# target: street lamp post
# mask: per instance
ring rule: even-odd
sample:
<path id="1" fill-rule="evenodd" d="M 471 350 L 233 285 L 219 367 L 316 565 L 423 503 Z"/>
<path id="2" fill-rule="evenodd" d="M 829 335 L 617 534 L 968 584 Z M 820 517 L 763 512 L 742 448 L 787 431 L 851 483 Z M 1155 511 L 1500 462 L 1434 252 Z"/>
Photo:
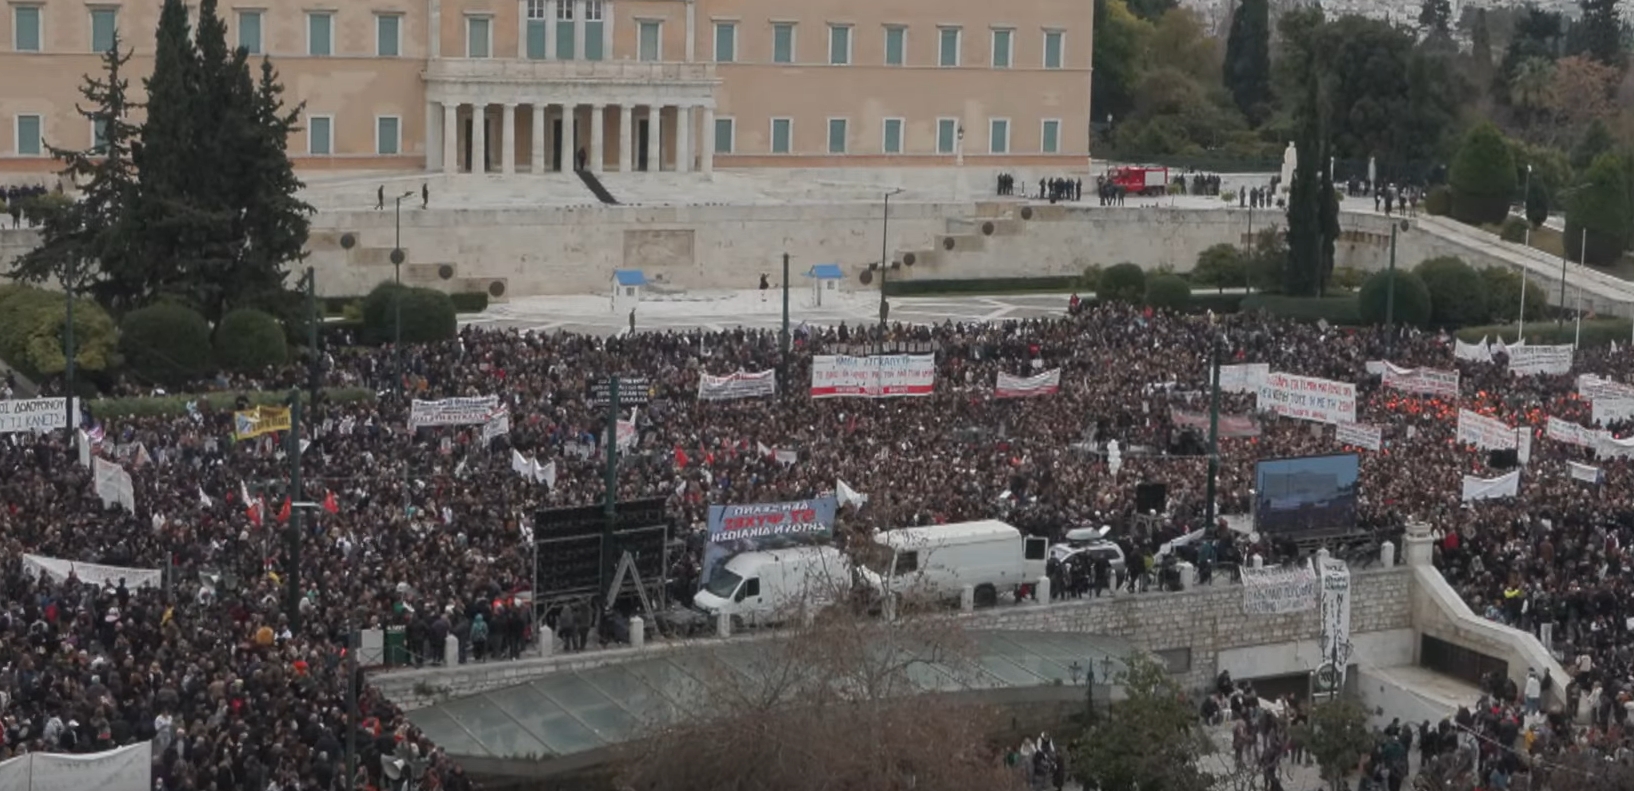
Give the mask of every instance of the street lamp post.
<path id="1" fill-rule="evenodd" d="M 882 220 L 881 260 L 879 264 L 880 277 L 879 328 L 879 354 L 883 355 L 889 310 L 886 289 L 888 278 L 887 270 L 893 265 L 888 252 L 888 240 L 889 198 L 902 192 L 904 188 L 896 188 L 884 193 Z"/>
<path id="2" fill-rule="evenodd" d="M 78 258 L 71 255 L 68 260 L 68 269 L 63 281 L 65 296 L 65 307 L 66 319 L 64 329 L 65 375 L 65 399 L 67 438 L 71 446 L 74 442 L 79 420 L 75 410 L 75 389 L 76 347 L 74 335 L 74 295 L 76 290 L 78 271 Z"/>
<path id="3" fill-rule="evenodd" d="M 394 216 L 394 246 L 389 258 L 394 266 L 394 285 L 401 287 L 401 266 L 407 258 L 401 247 L 401 202 L 413 195 L 413 191 L 406 191 L 395 199 Z M 397 384 L 397 390 L 401 393 L 404 387 L 403 377 L 405 372 L 403 366 L 401 331 L 401 303 L 402 293 L 399 287 L 394 294 L 394 348 Z"/>
<path id="4" fill-rule="evenodd" d="M 1529 163 L 1526 168 L 1526 174 L 1522 205 L 1525 228 L 1523 241 L 1525 246 L 1530 248 L 1530 238 L 1531 222 L 1528 215 L 1529 187 L 1533 166 Z M 1524 329 L 1524 318 L 1528 277 L 1526 267 L 1521 265 L 1522 285 L 1520 300 L 1520 305 L 1517 318 L 1517 343 L 1522 342 Z"/>
<path id="5" fill-rule="evenodd" d="M 788 392 L 788 366 L 791 342 L 790 329 L 790 266 L 791 256 L 785 252 L 782 256 L 782 323 L 780 337 L 780 370 L 778 374 L 778 384 L 781 393 L 786 396 Z"/>
<path id="6" fill-rule="evenodd" d="M 305 290 L 307 305 L 308 353 L 308 370 L 310 402 L 315 410 L 321 383 L 321 366 L 319 358 L 318 331 L 318 319 L 315 296 L 315 269 L 309 266 L 296 286 Z"/>

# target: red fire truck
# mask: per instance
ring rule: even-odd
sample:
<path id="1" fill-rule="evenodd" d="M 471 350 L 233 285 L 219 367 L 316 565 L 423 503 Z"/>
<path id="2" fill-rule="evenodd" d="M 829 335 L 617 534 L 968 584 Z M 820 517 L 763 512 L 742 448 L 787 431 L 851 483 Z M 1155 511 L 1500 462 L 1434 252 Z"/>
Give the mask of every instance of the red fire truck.
<path id="1" fill-rule="evenodd" d="M 1142 195 L 1161 195 L 1166 193 L 1170 181 L 1167 167 L 1122 166 L 1110 169 L 1106 175 L 1107 182 L 1124 190 L 1127 194 Z"/>

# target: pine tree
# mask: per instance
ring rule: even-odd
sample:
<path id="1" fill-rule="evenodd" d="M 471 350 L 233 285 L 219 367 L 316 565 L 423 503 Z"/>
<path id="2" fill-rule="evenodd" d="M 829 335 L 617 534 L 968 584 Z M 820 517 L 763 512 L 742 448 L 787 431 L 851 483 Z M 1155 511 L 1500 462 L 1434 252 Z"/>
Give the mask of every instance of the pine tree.
<path id="1" fill-rule="evenodd" d="M 127 269 L 132 260 L 130 211 L 137 194 L 132 151 L 138 130 L 129 120 L 130 111 L 141 106 L 128 98 L 129 84 L 122 71 L 132 55 L 123 50 L 116 30 L 110 47 L 102 58 L 102 77 L 86 76 L 80 90 L 87 104 L 76 106 L 76 111 L 98 131 L 98 138 L 87 151 L 47 146 L 53 157 L 65 164 L 59 175 L 80 188 L 80 199 L 45 216 L 43 245 L 21 257 L 9 276 L 29 282 L 55 281 L 75 291 L 88 287 L 106 304 L 126 304 L 134 296 Z"/>
<path id="2" fill-rule="evenodd" d="M 1335 262 L 1336 245 L 1340 232 L 1339 195 L 1332 178 L 1333 174 L 1331 166 L 1321 168 L 1320 194 L 1321 198 L 1319 223 L 1321 256 L 1318 283 L 1318 294 L 1323 295 L 1333 271 Z M 1330 141 L 1325 147 L 1324 154 L 1328 155 L 1319 159 L 1319 167 L 1330 161 L 1333 148 Z"/>
<path id="3" fill-rule="evenodd" d="M 145 82 L 147 93 L 147 112 L 141 135 L 141 145 L 133 150 L 141 198 L 138 208 L 141 268 L 130 273 L 139 286 L 137 299 L 148 299 L 168 289 L 185 291 L 182 270 L 196 240 L 207 231 L 209 219 L 191 200 L 195 179 L 212 164 L 200 158 L 200 133 L 195 115 L 194 99 L 200 89 L 199 61 L 188 19 L 188 10 L 182 0 L 165 0 L 159 20 L 153 72 Z"/>
<path id="4" fill-rule="evenodd" d="M 283 87 L 270 60 L 263 58 L 252 104 L 252 125 L 255 135 L 247 154 L 251 175 L 245 212 L 248 262 L 242 295 L 251 299 L 261 293 L 282 290 L 286 264 L 303 261 L 313 208 L 297 196 L 303 186 L 287 154 L 287 142 L 291 134 L 299 130 L 298 121 L 305 104 L 286 109 L 282 101 Z"/>
<path id="5" fill-rule="evenodd" d="M 1478 76 L 1486 76 L 1493 66 L 1493 57 L 1489 25 L 1485 8 L 1478 8 L 1475 13 L 1471 35 L 1472 39 L 1471 56 Z"/>
<path id="6" fill-rule="evenodd" d="M 1233 17 L 1228 39 L 1222 74 L 1225 87 L 1231 92 L 1235 104 L 1251 124 L 1257 126 L 1266 116 L 1271 98 L 1270 25 L 1268 0 L 1242 0 Z"/>
<path id="7" fill-rule="evenodd" d="M 1578 0 L 1582 15 L 1572 27 L 1572 53 L 1584 55 L 1612 68 L 1622 69 L 1626 63 L 1626 56 L 1622 46 L 1625 31 L 1617 7 L 1618 0 Z"/>
<path id="8" fill-rule="evenodd" d="M 1449 39 L 1451 34 L 1452 8 L 1449 0 L 1423 0 L 1418 19 L 1420 27 L 1426 38 Z"/>

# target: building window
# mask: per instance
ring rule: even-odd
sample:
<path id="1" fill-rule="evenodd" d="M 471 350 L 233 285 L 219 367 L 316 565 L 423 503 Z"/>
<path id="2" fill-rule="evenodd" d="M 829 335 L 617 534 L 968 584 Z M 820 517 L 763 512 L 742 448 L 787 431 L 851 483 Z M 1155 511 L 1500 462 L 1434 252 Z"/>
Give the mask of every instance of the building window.
<path id="1" fill-rule="evenodd" d="M 40 52 L 42 44 L 41 10 L 39 6 L 22 5 L 13 7 L 13 47 L 16 52 Z"/>
<path id="2" fill-rule="evenodd" d="M 1012 64 L 1012 53 L 1013 29 L 993 29 L 992 34 L 992 68 L 1010 68 Z"/>
<path id="3" fill-rule="evenodd" d="M 882 152 L 888 154 L 902 154 L 902 142 L 903 120 L 899 118 L 886 118 L 883 124 L 883 133 Z"/>
<path id="4" fill-rule="evenodd" d="M 556 0 L 556 60 L 571 60 L 576 57 L 574 11 L 574 0 Z"/>
<path id="5" fill-rule="evenodd" d="M 939 54 L 939 65 L 943 67 L 956 67 L 960 65 L 961 29 L 956 27 L 944 27 L 939 30 L 940 39 Z"/>
<path id="6" fill-rule="evenodd" d="M 492 49 L 491 44 L 492 18 L 485 16 L 472 16 L 467 18 L 467 45 L 466 58 L 490 58 Z"/>
<path id="7" fill-rule="evenodd" d="M 585 32 L 584 59 L 592 61 L 599 61 L 604 59 L 603 36 L 604 14 L 604 5 L 603 0 L 585 0 L 585 13 L 584 28 Z"/>
<path id="8" fill-rule="evenodd" d="M 398 57 L 400 53 L 400 41 L 401 17 L 393 14 L 382 14 L 376 16 L 377 37 L 377 57 Z"/>
<path id="9" fill-rule="evenodd" d="M 20 156 L 41 156 L 43 152 L 43 121 L 41 115 L 18 115 L 15 120 L 15 144 L 16 154 Z"/>
<path id="10" fill-rule="evenodd" d="M 899 26 L 885 27 L 885 54 L 884 61 L 886 65 L 897 66 L 905 65 L 905 48 L 906 28 Z"/>
<path id="11" fill-rule="evenodd" d="M 525 25 L 526 43 L 526 57 L 530 59 L 545 59 L 547 52 L 547 0 L 527 0 Z"/>
<path id="12" fill-rule="evenodd" d="M 308 43 L 308 56 L 325 57 L 332 55 L 332 33 L 333 15 L 327 12 L 319 13 L 307 13 Z"/>
<path id="13" fill-rule="evenodd" d="M 1059 143 L 1060 121 L 1056 119 L 1047 119 L 1042 122 L 1041 137 L 1041 152 L 1049 154 L 1059 153 Z"/>
<path id="14" fill-rule="evenodd" d="M 382 116 L 376 118 L 376 154 L 393 156 L 400 154 L 400 121 L 398 117 Z"/>
<path id="15" fill-rule="evenodd" d="M 847 150 L 847 139 L 848 123 L 846 119 L 840 118 L 834 118 L 828 120 L 828 154 L 844 154 Z"/>
<path id="16" fill-rule="evenodd" d="M 97 118 L 92 120 L 91 129 L 91 152 L 95 154 L 101 154 L 105 153 L 107 145 L 107 121 L 103 118 Z"/>
<path id="17" fill-rule="evenodd" d="M 91 51 L 103 54 L 113 48 L 117 23 L 118 8 L 92 8 L 91 13 Z"/>
<path id="18" fill-rule="evenodd" d="M 937 123 L 937 154 L 952 154 L 956 153 L 958 121 L 953 118 L 940 118 Z"/>
<path id="19" fill-rule="evenodd" d="M 315 115 L 309 117 L 307 126 L 308 146 L 308 155 L 326 156 L 333 154 L 332 139 L 332 126 L 333 120 L 331 116 Z"/>
<path id="20" fill-rule="evenodd" d="M 720 63 L 731 63 L 735 61 L 735 42 L 736 22 L 716 22 L 714 28 L 715 33 L 714 44 L 714 61 Z"/>
<path id="21" fill-rule="evenodd" d="M 834 65 L 849 65 L 851 61 L 851 27 L 846 25 L 831 25 L 830 30 L 830 47 L 829 64 Z"/>
<path id="22" fill-rule="evenodd" d="M 794 57 L 795 25 L 791 23 L 774 23 L 773 28 L 773 62 L 783 64 L 794 63 Z"/>
<path id="23" fill-rule="evenodd" d="M 237 16 L 238 47 L 245 49 L 247 53 L 254 55 L 262 54 L 262 11 L 240 11 Z"/>
<path id="24" fill-rule="evenodd" d="M 1063 49 L 1064 33 L 1060 31 L 1044 31 L 1043 67 L 1047 69 L 1061 69 L 1063 65 Z"/>
<path id="25" fill-rule="evenodd" d="M 734 149 L 734 141 L 735 123 L 733 118 L 716 118 L 714 124 L 714 154 L 731 154 Z"/>
<path id="26" fill-rule="evenodd" d="M 638 57 L 640 61 L 652 62 L 661 61 L 661 23 L 657 21 L 639 21 L 638 26 Z"/>
<path id="27" fill-rule="evenodd" d="M 1004 154 L 1009 152 L 1009 123 L 1007 119 L 990 119 L 990 154 Z"/>
<path id="28" fill-rule="evenodd" d="M 792 138 L 792 119 L 786 118 L 772 118 L 771 123 L 771 154 L 790 154 Z"/>

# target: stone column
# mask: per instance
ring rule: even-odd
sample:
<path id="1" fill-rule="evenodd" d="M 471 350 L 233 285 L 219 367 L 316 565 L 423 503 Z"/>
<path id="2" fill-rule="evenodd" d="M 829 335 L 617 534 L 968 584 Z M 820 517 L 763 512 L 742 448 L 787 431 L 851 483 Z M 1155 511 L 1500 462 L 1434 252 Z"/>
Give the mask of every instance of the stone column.
<path id="1" fill-rule="evenodd" d="M 1406 564 L 1410 566 L 1431 566 L 1433 555 L 1433 541 L 1430 524 L 1421 522 L 1408 522 L 1405 541 L 1406 548 L 1405 555 Z"/>
<path id="2" fill-rule="evenodd" d="M 476 174 L 485 174 L 487 170 L 487 154 L 486 149 L 487 127 L 487 105 L 483 103 L 474 103 L 472 112 L 471 173 Z"/>
<path id="3" fill-rule="evenodd" d="M 649 118 L 649 130 L 647 150 L 648 167 L 650 172 L 661 172 L 661 140 L 661 119 L 662 107 L 657 105 L 651 105 L 648 112 Z"/>
<path id="4" fill-rule="evenodd" d="M 603 173 L 604 149 L 604 129 L 605 105 L 591 105 L 589 159 L 588 166 L 592 173 Z"/>
<path id="5" fill-rule="evenodd" d="M 440 158 L 442 154 L 441 136 L 442 132 L 439 113 L 443 106 L 429 101 L 426 104 L 425 135 L 424 155 L 425 159 L 425 171 L 430 172 L 435 172 L 441 168 Z"/>
<path id="6" fill-rule="evenodd" d="M 532 170 L 533 174 L 544 174 L 547 170 L 547 163 L 545 141 L 545 104 L 533 104 L 531 136 Z"/>
<path id="7" fill-rule="evenodd" d="M 691 141 L 692 123 L 692 107 L 683 105 L 677 108 L 676 151 L 675 170 L 679 173 L 687 173 L 691 171 L 692 149 Z"/>
<path id="8" fill-rule="evenodd" d="M 516 105 L 507 103 L 502 106 L 502 174 L 511 175 L 515 173 L 516 165 L 516 143 L 515 139 L 516 119 L 515 115 Z"/>
<path id="9" fill-rule="evenodd" d="M 713 175 L 713 157 L 717 146 L 715 113 L 713 107 L 703 107 L 702 112 L 702 126 L 701 130 L 702 140 L 700 154 L 700 172 L 706 176 Z"/>
<path id="10" fill-rule="evenodd" d="M 576 158 L 576 132 L 575 128 L 576 118 L 576 106 L 570 103 L 563 105 L 563 118 L 561 136 L 559 143 L 565 170 L 572 173 L 575 168 Z"/>
<path id="11" fill-rule="evenodd" d="M 629 173 L 633 168 L 633 108 L 630 104 L 620 105 L 619 141 L 619 151 L 618 170 L 622 173 Z"/>
<path id="12" fill-rule="evenodd" d="M 456 174 L 459 170 L 458 145 L 458 113 L 460 104 L 456 103 L 443 102 L 442 162 L 442 169 L 445 174 Z"/>

